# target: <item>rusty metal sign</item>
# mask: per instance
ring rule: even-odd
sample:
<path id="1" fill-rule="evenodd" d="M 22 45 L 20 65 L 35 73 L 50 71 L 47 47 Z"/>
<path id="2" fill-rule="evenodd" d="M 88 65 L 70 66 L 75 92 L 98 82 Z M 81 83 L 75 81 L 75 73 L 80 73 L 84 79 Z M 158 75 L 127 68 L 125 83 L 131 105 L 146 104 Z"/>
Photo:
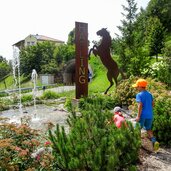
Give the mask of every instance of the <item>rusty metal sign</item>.
<path id="1" fill-rule="evenodd" d="M 79 98 L 88 96 L 88 25 L 87 23 L 75 22 L 75 37 L 76 55 L 76 73 L 75 77 L 76 83 L 76 99 L 80 99 Z"/>

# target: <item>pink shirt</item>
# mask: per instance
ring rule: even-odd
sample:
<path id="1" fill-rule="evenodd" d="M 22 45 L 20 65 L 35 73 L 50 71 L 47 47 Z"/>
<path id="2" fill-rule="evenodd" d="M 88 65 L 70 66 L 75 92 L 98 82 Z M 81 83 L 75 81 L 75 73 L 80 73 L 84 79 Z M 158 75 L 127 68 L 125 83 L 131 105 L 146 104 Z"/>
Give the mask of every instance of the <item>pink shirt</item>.
<path id="1" fill-rule="evenodd" d="M 125 121 L 124 117 L 118 114 L 116 114 L 113 116 L 113 120 L 115 124 L 118 128 L 121 128 L 123 122 L 125 122 Z"/>

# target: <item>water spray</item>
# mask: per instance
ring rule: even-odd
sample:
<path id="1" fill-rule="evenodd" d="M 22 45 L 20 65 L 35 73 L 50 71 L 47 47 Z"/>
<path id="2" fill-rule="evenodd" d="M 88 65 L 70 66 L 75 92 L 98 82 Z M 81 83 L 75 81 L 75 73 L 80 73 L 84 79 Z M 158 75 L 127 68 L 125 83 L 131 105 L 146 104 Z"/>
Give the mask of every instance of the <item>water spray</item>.
<path id="1" fill-rule="evenodd" d="M 16 87 L 18 83 L 19 98 L 19 102 L 18 105 L 20 113 L 23 114 L 22 108 L 21 97 L 21 85 L 20 81 L 21 83 L 20 76 L 20 63 L 19 50 L 18 48 L 14 46 L 13 49 L 13 64 L 12 62 L 13 66 L 13 72 L 14 82 L 14 86 Z"/>
<path id="2" fill-rule="evenodd" d="M 34 107 L 34 117 L 36 117 L 37 110 L 36 107 L 36 100 L 37 86 L 36 88 L 37 80 L 37 76 L 38 76 L 36 71 L 34 68 L 32 71 L 31 77 L 33 84 L 33 93 Z"/>

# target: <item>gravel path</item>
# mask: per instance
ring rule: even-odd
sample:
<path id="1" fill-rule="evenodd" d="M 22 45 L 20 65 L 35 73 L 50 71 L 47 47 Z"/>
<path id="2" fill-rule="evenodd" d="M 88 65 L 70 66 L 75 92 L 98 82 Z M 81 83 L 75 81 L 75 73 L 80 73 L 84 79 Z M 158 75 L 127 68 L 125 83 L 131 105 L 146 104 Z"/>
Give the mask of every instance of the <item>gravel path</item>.
<path id="1" fill-rule="evenodd" d="M 155 152 L 150 153 L 142 149 L 141 150 L 140 158 L 141 164 L 138 165 L 138 170 L 141 171 L 171 171 L 171 148 L 161 148 L 157 151 L 159 152 L 153 153 Z"/>

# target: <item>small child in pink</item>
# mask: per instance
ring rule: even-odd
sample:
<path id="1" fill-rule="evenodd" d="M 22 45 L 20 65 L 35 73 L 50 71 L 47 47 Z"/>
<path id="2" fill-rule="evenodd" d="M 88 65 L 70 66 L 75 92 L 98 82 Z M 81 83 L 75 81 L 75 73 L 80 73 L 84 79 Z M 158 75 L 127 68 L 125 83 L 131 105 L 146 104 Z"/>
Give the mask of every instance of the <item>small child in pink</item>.
<path id="1" fill-rule="evenodd" d="M 118 128 L 122 128 L 121 127 L 123 123 L 127 128 L 127 125 L 125 119 L 122 114 L 121 112 L 121 108 L 117 106 L 118 107 L 115 107 L 113 111 L 114 111 L 114 112 L 113 120 L 115 124 Z"/>

